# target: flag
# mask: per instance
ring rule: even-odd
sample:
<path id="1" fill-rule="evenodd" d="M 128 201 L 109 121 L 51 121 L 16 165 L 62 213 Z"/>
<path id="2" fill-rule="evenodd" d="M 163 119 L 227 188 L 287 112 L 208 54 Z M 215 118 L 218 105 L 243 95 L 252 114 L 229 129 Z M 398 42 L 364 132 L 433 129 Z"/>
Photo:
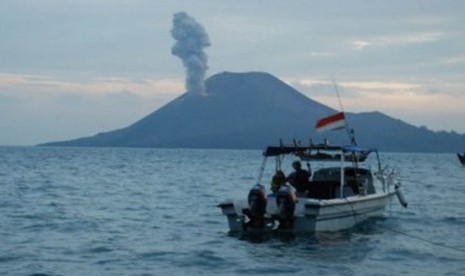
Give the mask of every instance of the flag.
<path id="1" fill-rule="evenodd" d="M 322 132 L 322 131 L 339 129 L 345 127 L 345 116 L 343 112 L 338 113 L 321 119 L 317 121 L 316 127 L 317 131 Z"/>

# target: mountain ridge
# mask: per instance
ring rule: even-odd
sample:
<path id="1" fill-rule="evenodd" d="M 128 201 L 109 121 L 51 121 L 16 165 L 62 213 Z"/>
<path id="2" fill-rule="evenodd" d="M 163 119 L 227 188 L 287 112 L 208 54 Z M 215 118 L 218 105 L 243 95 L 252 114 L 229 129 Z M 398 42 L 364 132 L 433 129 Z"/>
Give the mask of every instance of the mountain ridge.
<path id="1" fill-rule="evenodd" d="M 337 111 L 307 97 L 269 73 L 257 72 L 238 73 L 224 72 L 212 76 L 205 81 L 207 96 L 185 93 L 164 106 L 126 127 L 88 137 L 65 141 L 42 144 L 44 146 L 86 146 L 184 148 L 234 148 L 243 149 L 262 148 L 269 144 L 275 144 L 281 139 L 285 141 L 299 140 L 308 141 L 311 137 L 315 142 L 327 137 L 335 144 L 347 144 L 348 140 L 344 131 L 317 133 L 313 127 L 317 119 L 330 115 Z M 415 126 L 377 111 L 358 113 L 346 113 L 350 126 L 354 128 L 360 145 L 374 147 L 388 151 L 407 151 L 454 152 L 465 146 L 465 135 L 433 131 Z"/>

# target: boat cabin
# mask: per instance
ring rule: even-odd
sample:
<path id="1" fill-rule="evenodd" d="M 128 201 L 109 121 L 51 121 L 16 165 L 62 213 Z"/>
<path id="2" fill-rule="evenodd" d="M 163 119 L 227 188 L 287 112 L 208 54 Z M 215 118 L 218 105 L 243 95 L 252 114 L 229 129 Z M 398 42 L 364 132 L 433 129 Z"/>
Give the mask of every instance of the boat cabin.
<path id="1" fill-rule="evenodd" d="M 309 198 L 322 199 L 332 199 L 341 197 L 341 167 L 331 167 L 329 168 L 324 168 L 317 170 L 313 173 L 312 180 L 309 185 L 308 196 Z M 344 184 L 342 188 L 342 197 L 345 197 L 357 195 L 375 194 L 375 189 L 373 183 L 373 178 L 371 172 L 368 170 L 363 168 L 349 167 L 344 167 Z"/>

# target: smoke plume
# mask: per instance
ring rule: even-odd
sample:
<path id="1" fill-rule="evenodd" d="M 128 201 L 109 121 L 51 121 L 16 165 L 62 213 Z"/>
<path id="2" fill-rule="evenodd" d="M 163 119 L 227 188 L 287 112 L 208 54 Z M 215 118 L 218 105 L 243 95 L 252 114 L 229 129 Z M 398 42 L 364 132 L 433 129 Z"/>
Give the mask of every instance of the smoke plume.
<path id="1" fill-rule="evenodd" d="M 174 14 L 173 25 L 171 32 L 172 37 L 176 40 L 176 42 L 171 51 L 173 55 L 180 57 L 186 70 L 186 78 L 185 82 L 187 91 L 194 94 L 205 95 L 204 79 L 208 68 L 207 63 L 207 56 L 203 50 L 206 47 L 210 46 L 209 38 L 203 26 L 199 24 L 196 20 L 184 12 L 179 12 Z"/>

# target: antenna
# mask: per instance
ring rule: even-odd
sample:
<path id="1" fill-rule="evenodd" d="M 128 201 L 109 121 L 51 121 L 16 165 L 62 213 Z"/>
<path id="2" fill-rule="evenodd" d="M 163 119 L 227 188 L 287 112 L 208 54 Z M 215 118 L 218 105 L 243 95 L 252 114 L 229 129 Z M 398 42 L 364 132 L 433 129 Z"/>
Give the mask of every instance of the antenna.
<path id="1" fill-rule="evenodd" d="M 340 96 L 337 84 L 333 76 L 332 79 L 332 80 L 336 93 L 340 108 L 341 112 L 344 112 L 344 110 Z M 345 119 L 346 123 L 347 125 L 347 122 Z"/>
<path id="2" fill-rule="evenodd" d="M 345 127 L 347 134 L 352 145 L 356 146 L 357 144 L 355 139 L 354 130 L 349 128 L 349 125 L 346 117 L 339 92 L 337 84 L 334 78 L 335 77 L 332 77 L 332 81 L 335 89 L 339 104 L 341 112 L 343 112 L 344 113 L 344 117 Z"/>

